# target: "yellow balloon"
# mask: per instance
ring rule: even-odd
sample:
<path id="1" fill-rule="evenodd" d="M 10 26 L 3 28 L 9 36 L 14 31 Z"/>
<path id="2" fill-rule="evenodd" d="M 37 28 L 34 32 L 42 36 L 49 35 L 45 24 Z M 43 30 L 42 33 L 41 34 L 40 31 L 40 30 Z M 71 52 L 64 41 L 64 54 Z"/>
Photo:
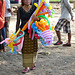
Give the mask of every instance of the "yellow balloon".
<path id="1" fill-rule="evenodd" d="M 45 0 L 42 0 L 37 9 L 34 15 L 36 16 L 41 6 L 44 1 Z M 31 20 L 30 25 L 30 27 L 33 22 L 33 20 Z"/>
<path id="2" fill-rule="evenodd" d="M 49 10 L 52 10 L 52 8 L 50 4 L 49 6 Z"/>
<path id="3" fill-rule="evenodd" d="M 11 49 L 11 53 L 12 53 L 14 48 L 13 44 L 14 44 L 16 43 L 12 42 L 8 45 Z"/>
<path id="4" fill-rule="evenodd" d="M 47 0 L 45 0 L 45 3 L 47 3 Z"/>
<path id="5" fill-rule="evenodd" d="M 36 16 L 41 6 L 44 1 L 45 0 L 42 0 L 37 9 L 35 13 L 35 17 Z"/>
<path id="6" fill-rule="evenodd" d="M 21 29 L 19 28 L 16 34 L 13 36 L 14 32 L 12 35 L 12 37 L 9 37 L 11 38 L 7 41 L 13 41 L 13 40 L 19 33 Z"/>
<path id="7" fill-rule="evenodd" d="M 12 38 L 13 39 L 18 35 L 21 29 L 19 28 L 17 32 Z"/>
<path id="8" fill-rule="evenodd" d="M 51 26 L 51 30 L 53 31 L 54 34 L 54 30 L 55 26 Z"/>
<path id="9" fill-rule="evenodd" d="M 14 34 L 14 33 L 9 37 L 10 39 Z"/>
<path id="10" fill-rule="evenodd" d="M 37 7 L 38 7 L 38 4 L 36 3 L 33 4 Z"/>

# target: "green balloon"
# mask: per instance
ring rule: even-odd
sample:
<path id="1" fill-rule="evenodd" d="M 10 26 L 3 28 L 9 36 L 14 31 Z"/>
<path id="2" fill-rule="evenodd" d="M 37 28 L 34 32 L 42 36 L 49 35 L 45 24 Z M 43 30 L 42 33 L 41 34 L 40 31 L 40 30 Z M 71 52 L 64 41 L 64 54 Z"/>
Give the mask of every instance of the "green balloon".
<path id="1" fill-rule="evenodd" d="M 37 17 L 41 18 L 41 17 L 46 19 L 48 23 L 49 27 L 50 31 L 51 30 L 51 26 L 49 21 L 47 17 L 43 15 L 40 15 Z"/>

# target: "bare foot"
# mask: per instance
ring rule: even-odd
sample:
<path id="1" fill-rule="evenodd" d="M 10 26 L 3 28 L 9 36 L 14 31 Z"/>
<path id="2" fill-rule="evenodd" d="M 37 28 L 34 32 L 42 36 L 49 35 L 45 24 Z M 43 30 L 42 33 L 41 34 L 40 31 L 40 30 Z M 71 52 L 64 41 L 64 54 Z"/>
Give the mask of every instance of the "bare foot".
<path id="1" fill-rule="evenodd" d="M 0 52 L 3 52 L 3 49 L 1 49 Z"/>
<path id="2" fill-rule="evenodd" d="M 1 49 L 0 52 L 5 52 L 7 50 L 5 49 Z"/>
<path id="3" fill-rule="evenodd" d="M 7 49 L 3 49 L 3 52 L 7 51 L 5 50 Z"/>

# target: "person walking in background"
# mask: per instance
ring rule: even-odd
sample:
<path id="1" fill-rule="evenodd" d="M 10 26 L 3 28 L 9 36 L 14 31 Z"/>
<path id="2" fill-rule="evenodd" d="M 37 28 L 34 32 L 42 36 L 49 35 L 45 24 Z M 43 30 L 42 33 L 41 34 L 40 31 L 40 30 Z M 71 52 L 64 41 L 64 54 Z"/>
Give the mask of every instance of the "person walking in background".
<path id="1" fill-rule="evenodd" d="M 3 26 L 4 26 L 4 13 L 5 15 L 4 11 L 5 12 L 4 8 L 5 10 L 5 5 L 6 5 L 4 1 L 6 0 L 0 0 L 0 25 L 1 29 L 0 27 L 0 42 L 3 41 L 2 30 Z M 4 44 L 0 44 L 0 52 L 4 52 L 5 51 Z M 3 21 L 1 19 L 2 17 Z M 2 28 L 1 25 L 2 25 L 3 25 Z"/>
<path id="2" fill-rule="evenodd" d="M 35 37 L 32 41 L 29 37 L 28 30 L 27 28 L 25 31 L 25 34 L 24 39 L 22 52 L 23 64 L 24 69 L 22 73 L 26 73 L 30 71 L 28 70 L 34 70 L 36 66 L 36 59 L 38 48 L 37 40 Z M 31 1 L 32 0 L 22 0 L 21 3 L 22 1 L 21 5 L 22 3 L 21 7 L 18 8 L 17 14 L 17 18 L 16 31 L 16 33 L 19 28 L 19 26 L 22 30 L 23 27 L 27 22 L 33 13 L 36 9 L 36 7 L 32 5 L 30 5 Z M 39 20 L 38 16 L 33 16 L 33 20 Z M 20 26 L 20 21 L 21 21 L 21 25 Z"/>
<path id="3" fill-rule="evenodd" d="M 55 27 L 56 35 L 57 33 L 58 41 L 53 45 L 59 45 L 63 43 L 61 40 L 61 36 L 60 31 L 63 26 L 63 29 L 66 34 L 67 32 L 68 34 L 68 41 L 65 45 L 64 43 L 63 46 L 71 46 L 71 32 L 70 21 L 72 20 L 73 22 L 73 17 L 74 17 L 71 6 L 70 7 L 70 3 L 69 0 L 61 0 L 61 15 L 58 22 L 57 23 Z"/>
<path id="4" fill-rule="evenodd" d="M 5 25 L 6 37 L 7 39 L 9 36 L 9 28 L 10 18 L 12 13 L 10 5 L 10 0 L 6 0 L 6 4 L 5 15 Z"/>

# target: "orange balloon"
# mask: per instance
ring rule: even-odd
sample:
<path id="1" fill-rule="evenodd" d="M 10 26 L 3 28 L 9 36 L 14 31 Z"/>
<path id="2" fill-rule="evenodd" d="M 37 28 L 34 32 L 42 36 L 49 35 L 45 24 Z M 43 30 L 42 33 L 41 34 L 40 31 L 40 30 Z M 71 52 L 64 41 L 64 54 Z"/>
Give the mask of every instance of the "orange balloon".
<path id="1" fill-rule="evenodd" d="M 44 31 L 46 30 L 45 25 L 39 22 L 38 23 L 40 26 L 41 27 L 45 30 Z"/>
<path id="2" fill-rule="evenodd" d="M 35 23 L 38 29 L 41 29 L 39 30 L 44 31 L 44 29 L 43 28 L 39 26 L 37 21 L 35 21 Z"/>
<path id="3" fill-rule="evenodd" d="M 47 7 L 45 6 L 43 6 L 40 11 L 41 11 Z"/>
<path id="4" fill-rule="evenodd" d="M 22 31 L 26 30 L 28 28 L 28 24 L 29 20 L 24 26 L 22 29 Z"/>
<path id="5" fill-rule="evenodd" d="M 44 15 L 49 13 L 47 12 L 43 13 L 37 15 L 39 16 L 40 15 Z"/>

